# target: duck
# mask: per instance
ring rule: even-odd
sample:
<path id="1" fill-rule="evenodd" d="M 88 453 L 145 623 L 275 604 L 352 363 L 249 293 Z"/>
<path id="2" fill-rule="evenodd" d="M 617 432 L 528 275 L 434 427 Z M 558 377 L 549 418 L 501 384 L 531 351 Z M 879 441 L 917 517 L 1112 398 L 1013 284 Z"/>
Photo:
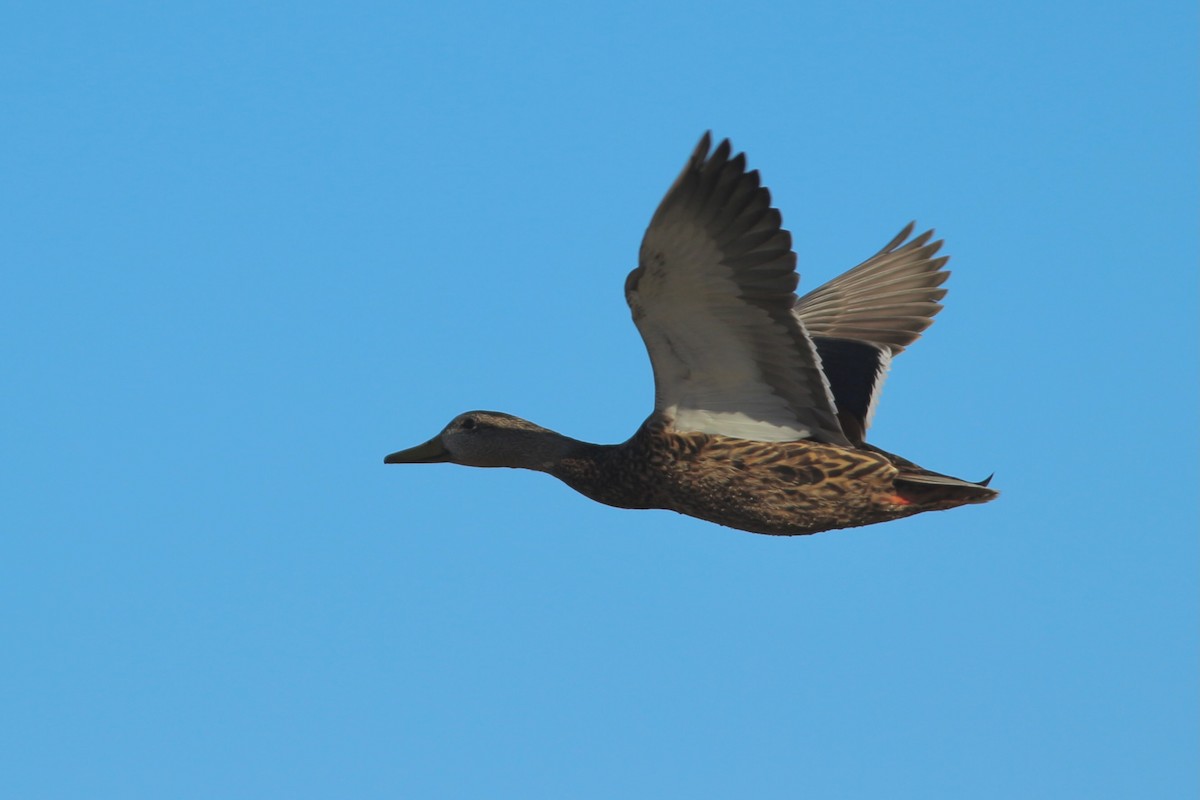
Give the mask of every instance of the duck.
<path id="1" fill-rule="evenodd" d="M 642 241 L 637 265 L 625 280 L 625 298 L 653 365 L 654 409 L 630 439 L 620 444 L 598 444 L 577 440 L 507 413 L 477 410 L 459 414 L 428 442 L 386 455 L 385 464 L 453 463 L 466 466 L 519 468 L 547 473 L 594 501 L 623 509 L 664 509 L 758 535 L 796 536 L 867 525 L 996 499 L 987 479 L 976 483 L 931 471 L 865 442 L 885 378 L 893 359 L 919 338 L 942 307 L 948 260 L 931 230 L 915 236 L 912 222 L 869 259 L 799 298 L 793 241 L 758 174 L 725 138 L 713 149 L 710 131 L 703 136 L 652 217 Z"/>

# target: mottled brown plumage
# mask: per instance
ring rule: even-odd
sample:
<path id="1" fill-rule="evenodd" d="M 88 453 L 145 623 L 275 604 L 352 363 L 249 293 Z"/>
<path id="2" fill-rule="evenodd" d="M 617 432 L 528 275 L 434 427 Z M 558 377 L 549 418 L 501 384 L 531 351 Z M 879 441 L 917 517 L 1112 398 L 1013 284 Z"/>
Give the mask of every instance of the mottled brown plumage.
<path id="1" fill-rule="evenodd" d="M 800 535 L 891 520 L 934 509 L 990 499 L 994 492 L 983 487 L 964 487 L 948 506 L 946 497 L 920 504 L 903 499 L 895 480 L 901 473 L 886 454 L 811 442 L 765 443 L 699 433 L 676 434 L 665 431 L 662 421 L 651 419 L 626 443 L 596 454 L 594 458 L 566 459 L 550 472 L 591 499 L 619 507 L 667 509 L 741 530 L 771 535 Z"/>
<path id="2" fill-rule="evenodd" d="M 744 155 L 733 156 L 727 139 L 711 154 L 707 134 L 656 212 L 644 240 L 639 265 L 626 280 L 626 295 L 635 321 L 647 345 L 655 375 L 655 410 L 629 441 L 615 446 L 577 441 L 507 414 L 475 410 L 458 416 L 430 442 L 387 456 L 385 463 L 451 462 L 480 467 L 515 467 L 547 472 L 597 502 L 630 509 L 667 509 L 742 530 L 772 535 L 797 535 L 857 526 L 994 499 L 997 493 L 985 485 L 934 473 L 864 442 L 889 360 L 918 338 L 941 307 L 946 258 L 935 256 L 941 244 L 928 232 L 908 241 L 912 224 L 869 260 L 798 300 L 791 240 L 756 173 L 746 171 Z"/>

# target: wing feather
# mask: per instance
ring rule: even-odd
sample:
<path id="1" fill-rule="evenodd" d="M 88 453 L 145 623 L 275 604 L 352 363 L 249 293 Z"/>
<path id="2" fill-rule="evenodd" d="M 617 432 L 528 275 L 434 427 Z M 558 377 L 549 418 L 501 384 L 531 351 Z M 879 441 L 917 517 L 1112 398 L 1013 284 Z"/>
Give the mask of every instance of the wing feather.
<path id="1" fill-rule="evenodd" d="M 714 433 L 761 441 L 808 439 L 848 445 L 815 347 L 795 312 L 797 276 L 791 238 L 756 171 L 746 171 L 744 153 L 731 157 L 730 141 L 724 139 L 710 155 L 711 136 L 706 133 L 654 215 L 642 243 L 638 266 L 626 280 L 626 297 L 651 359 L 656 383 L 656 412 L 667 417 L 676 430 Z"/>
<path id="2" fill-rule="evenodd" d="M 840 424 L 853 443 L 861 444 L 873 417 L 890 361 L 918 338 L 941 309 L 946 290 L 940 287 L 951 274 L 943 269 L 949 258 L 937 255 L 943 241 L 932 241 L 933 231 L 927 231 L 909 240 L 915 225 L 911 222 L 873 257 L 800 298 L 794 312 L 812 336 L 834 396 Z"/>
<path id="3" fill-rule="evenodd" d="M 813 336 L 859 340 L 888 347 L 892 355 L 896 355 L 918 338 L 942 307 L 939 302 L 947 293 L 941 286 L 951 274 L 943 269 L 949 258 L 935 256 L 943 244 L 941 240 L 931 242 L 933 231 L 927 231 L 905 243 L 915 227 L 911 222 L 874 256 L 802 297 L 796 304 L 796 313 Z M 901 307 L 906 313 L 896 313 Z"/>

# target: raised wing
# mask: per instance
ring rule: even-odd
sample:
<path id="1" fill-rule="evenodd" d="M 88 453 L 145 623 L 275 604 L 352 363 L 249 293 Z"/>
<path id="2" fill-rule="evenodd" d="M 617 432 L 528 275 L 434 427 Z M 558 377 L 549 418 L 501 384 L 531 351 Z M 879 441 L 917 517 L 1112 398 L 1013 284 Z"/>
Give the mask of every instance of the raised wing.
<path id="1" fill-rule="evenodd" d="M 702 432 L 760 441 L 784 441 L 808 438 L 828 443 L 849 444 L 836 417 L 833 399 L 814 346 L 794 310 L 797 278 L 790 234 L 781 228 L 781 219 L 756 171 L 746 172 L 744 153 L 731 158 L 731 144 L 725 139 L 710 156 L 711 136 L 706 133 L 652 218 L 642 243 L 638 266 L 626 280 L 626 298 L 649 353 L 656 381 L 656 411 L 666 416 L 676 430 Z"/>
<path id="2" fill-rule="evenodd" d="M 812 336 L 833 394 L 841 427 L 853 443 L 860 444 L 871 421 L 891 359 L 916 340 L 942 308 L 939 302 L 947 292 L 940 287 L 951 274 L 943 269 L 949 258 L 935 256 L 943 241 L 931 241 L 934 231 L 928 231 L 905 243 L 915 227 L 911 222 L 875 256 L 800 298 L 793 310 Z"/>

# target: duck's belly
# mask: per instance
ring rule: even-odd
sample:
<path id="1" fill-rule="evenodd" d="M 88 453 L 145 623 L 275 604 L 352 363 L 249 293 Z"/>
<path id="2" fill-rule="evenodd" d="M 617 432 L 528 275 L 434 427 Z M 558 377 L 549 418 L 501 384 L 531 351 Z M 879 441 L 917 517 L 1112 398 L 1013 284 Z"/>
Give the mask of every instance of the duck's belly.
<path id="1" fill-rule="evenodd" d="M 918 510 L 896 496 L 892 482 L 897 470 L 877 454 L 815 443 L 797 443 L 789 447 L 732 440 L 737 445 L 721 447 L 720 437 L 714 437 L 714 446 L 707 447 L 688 460 L 667 464 L 662 483 L 661 507 L 726 526 L 759 533 L 778 535 L 804 535 L 832 529 L 859 526 L 907 516 Z"/>

